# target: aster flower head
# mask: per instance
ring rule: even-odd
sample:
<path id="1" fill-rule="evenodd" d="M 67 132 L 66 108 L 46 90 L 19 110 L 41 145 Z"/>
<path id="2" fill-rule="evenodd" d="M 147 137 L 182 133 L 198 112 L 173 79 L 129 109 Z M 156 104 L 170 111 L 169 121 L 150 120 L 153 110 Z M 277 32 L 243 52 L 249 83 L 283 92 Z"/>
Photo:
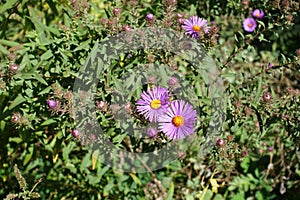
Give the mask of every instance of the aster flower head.
<path id="1" fill-rule="evenodd" d="M 260 9 L 256 9 L 252 12 L 252 16 L 256 18 L 260 19 L 264 17 L 264 12 Z"/>
<path id="2" fill-rule="evenodd" d="M 243 22 L 243 26 L 245 31 L 249 32 L 253 32 L 255 29 L 257 25 L 256 22 L 253 18 L 246 18 Z"/>
<path id="3" fill-rule="evenodd" d="M 208 33 L 210 29 L 211 28 L 207 26 L 207 20 L 205 20 L 196 16 L 193 16 L 189 19 L 184 21 L 184 25 L 183 23 L 182 28 L 184 28 L 186 32 L 186 34 L 190 35 L 193 38 L 198 39 L 201 32 Z"/>
<path id="4" fill-rule="evenodd" d="M 191 105 L 182 100 L 177 100 L 172 102 L 166 114 L 162 116 L 159 117 L 158 122 L 158 126 L 159 130 L 163 132 L 169 138 L 175 140 L 181 139 L 189 135 L 193 134 L 194 130 L 194 123 L 196 119 L 196 112 Z"/>
<path id="5" fill-rule="evenodd" d="M 169 106 L 169 102 L 168 89 L 157 86 L 159 87 L 154 88 L 142 93 L 141 97 L 142 98 L 137 101 L 137 112 L 140 114 L 144 115 L 146 119 L 147 119 L 151 122 L 157 122 L 157 120 L 159 116 L 164 114 Z"/>

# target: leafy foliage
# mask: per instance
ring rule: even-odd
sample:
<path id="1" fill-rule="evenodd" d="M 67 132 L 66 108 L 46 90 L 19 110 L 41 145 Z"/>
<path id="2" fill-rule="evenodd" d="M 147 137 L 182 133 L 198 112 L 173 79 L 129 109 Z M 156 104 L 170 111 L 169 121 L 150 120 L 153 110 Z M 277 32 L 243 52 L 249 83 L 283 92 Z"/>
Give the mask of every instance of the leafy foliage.
<path id="1" fill-rule="evenodd" d="M 299 193 L 300 159 L 299 101 L 300 59 L 299 32 L 300 28 L 299 5 L 298 1 L 260 0 L 224 1 L 220 0 L 194 1 L 186 0 L 138 1 L 52 0 L 35 1 L 19 0 L 6 0 L 0 6 L 0 147 L 0 197 L 8 199 L 22 198 L 63 199 L 213 199 L 295 199 Z M 91 123 L 78 124 L 74 113 L 81 105 L 73 101 L 75 80 L 82 80 L 80 69 L 87 65 L 88 56 L 99 64 L 108 65 L 97 78 L 92 72 L 90 77 L 99 79 L 94 94 L 97 120 L 109 141 L 117 147 L 130 152 L 150 152 L 172 144 L 162 135 L 153 139 L 140 140 L 138 135 L 129 135 L 115 119 L 114 102 L 119 100 L 118 92 L 128 91 L 126 102 L 131 105 L 129 114 L 135 126 L 143 125 L 144 119 L 134 112 L 134 104 L 141 94 L 149 85 L 150 75 L 144 72 L 145 67 L 153 69 L 153 73 L 162 78 L 156 81 L 167 86 L 168 78 L 176 73 L 181 75 L 176 78 L 187 81 L 182 84 L 183 92 L 175 94 L 184 96 L 199 107 L 198 122 L 195 126 L 196 139 L 184 147 L 178 159 L 153 172 L 150 166 L 146 173 L 122 172 L 104 164 L 104 158 L 87 147 L 98 137 L 88 132 Z M 195 68 L 195 64 L 179 58 L 167 48 L 160 50 L 151 48 L 122 53 L 112 58 L 104 57 L 111 51 L 121 52 L 121 43 L 115 43 L 113 47 L 99 52 L 95 51 L 98 44 L 104 44 L 110 37 L 144 27 L 168 28 L 184 34 L 180 22 L 194 15 L 207 19 L 212 31 L 196 41 L 216 63 L 224 83 L 224 106 L 210 99 L 211 91 L 203 72 Z M 242 23 L 257 7 L 265 12 L 263 19 L 257 19 L 258 26 L 252 34 L 243 30 Z M 199 155 L 203 144 L 209 144 L 214 147 L 204 157 Z M 82 126 L 88 137 L 76 136 L 73 132 L 78 126 Z M 47 100 L 53 100 L 58 104 L 52 109 L 47 104 Z M 214 125 L 219 127 L 215 136 L 209 134 Z M 90 94 L 79 92 L 79 98 L 86 100 Z M 154 14 L 153 20 L 145 19 L 148 13 Z M 139 73 L 147 80 L 134 78 Z M 213 108 L 226 106 L 226 110 L 217 109 L 215 113 Z M 102 55 L 101 59 L 95 59 L 97 55 Z M 28 185 L 35 185 L 28 191 Z M 221 127 L 219 120 L 224 120 Z"/>

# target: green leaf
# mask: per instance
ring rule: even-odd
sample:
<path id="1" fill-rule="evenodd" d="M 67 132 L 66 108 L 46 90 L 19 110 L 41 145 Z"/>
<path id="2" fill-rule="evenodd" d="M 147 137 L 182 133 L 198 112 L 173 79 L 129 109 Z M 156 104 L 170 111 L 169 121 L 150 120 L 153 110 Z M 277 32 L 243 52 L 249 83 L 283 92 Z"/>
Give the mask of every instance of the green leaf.
<path id="1" fill-rule="evenodd" d="M 213 196 L 213 192 L 211 190 L 207 190 L 204 196 L 203 200 L 211 200 Z"/>
<path id="2" fill-rule="evenodd" d="M 172 200 L 172 199 L 174 192 L 174 184 L 172 181 L 170 187 L 168 191 L 166 200 Z"/>
<path id="3" fill-rule="evenodd" d="M 221 194 L 217 194 L 213 199 L 214 200 L 224 200 L 225 199 Z"/>
<path id="4" fill-rule="evenodd" d="M 19 0 L 8 0 L 4 5 L 0 6 L 0 13 L 2 14 L 7 10 L 12 8 Z"/>
<path id="5" fill-rule="evenodd" d="M 47 60 L 53 56 L 52 52 L 53 51 L 49 50 L 47 51 L 43 54 L 41 56 L 41 60 Z"/>
<path id="6" fill-rule="evenodd" d="M 47 87 L 39 93 L 37 94 L 39 95 L 46 94 L 50 92 L 51 88 L 51 86 L 49 86 Z"/>
<path id="7" fill-rule="evenodd" d="M 15 99 L 10 105 L 8 109 L 11 110 L 20 104 L 26 101 L 26 99 L 20 94 L 18 94 L 18 95 Z"/>
<path id="8" fill-rule="evenodd" d="M 35 73 L 34 75 L 33 73 L 33 78 L 34 78 L 41 83 L 45 85 L 49 85 L 48 84 L 39 74 Z"/>
<path id="9" fill-rule="evenodd" d="M 263 83 L 262 78 L 261 76 L 258 84 L 258 88 L 257 89 L 255 98 L 253 102 L 258 102 L 259 98 L 261 97 L 262 91 L 262 81 Z"/>
<path id="10" fill-rule="evenodd" d="M 2 52 L 4 54 L 9 54 L 9 52 L 5 47 L 0 44 L 0 52 Z"/>
<path id="11" fill-rule="evenodd" d="M 43 122 L 40 126 L 46 126 L 51 124 L 56 123 L 56 120 L 52 119 L 47 119 L 47 120 Z"/>
<path id="12" fill-rule="evenodd" d="M 129 173 L 129 174 L 137 185 L 142 185 L 140 181 L 136 175 L 132 173 Z"/>
<path id="13" fill-rule="evenodd" d="M 25 155 L 25 157 L 23 161 L 23 166 L 25 166 L 30 160 L 33 154 L 34 148 L 33 144 L 32 146 L 28 147 L 28 151 L 29 153 Z"/>
<path id="14" fill-rule="evenodd" d="M 245 158 L 244 159 L 241 164 L 240 164 L 243 169 L 243 172 L 246 173 L 248 171 L 250 162 L 250 157 L 249 156 Z"/>

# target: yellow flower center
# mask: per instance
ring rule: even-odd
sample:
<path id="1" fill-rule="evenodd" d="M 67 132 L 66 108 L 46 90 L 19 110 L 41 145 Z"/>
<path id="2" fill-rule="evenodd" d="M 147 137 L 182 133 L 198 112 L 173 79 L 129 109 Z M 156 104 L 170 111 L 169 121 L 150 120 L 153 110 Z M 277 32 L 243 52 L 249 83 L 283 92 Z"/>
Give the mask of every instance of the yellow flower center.
<path id="1" fill-rule="evenodd" d="M 201 27 L 197 25 L 194 25 L 192 29 L 196 32 L 199 32 L 201 29 Z"/>
<path id="2" fill-rule="evenodd" d="M 256 16 L 259 17 L 260 15 L 260 13 L 257 13 Z"/>
<path id="3" fill-rule="evenodd" d="M 150 107 L 153 109 L 157 109 L 161 107 L 161 101 L 156 99 L 154 100 L 152 100 L 150 104 Z"/>
<path id="4" fill-rule="evenodd" d="M 178 115 L 174 117 L 173 116 L 172 123 L 177 127 L 181 127 L 184 123 L 184 118 L 182 116 Z"/>
<path id="5" fill-rule="evenodd" d="M 248 26 L 251 27 L 254 25 L 251 23 L 249 23 Z"/>

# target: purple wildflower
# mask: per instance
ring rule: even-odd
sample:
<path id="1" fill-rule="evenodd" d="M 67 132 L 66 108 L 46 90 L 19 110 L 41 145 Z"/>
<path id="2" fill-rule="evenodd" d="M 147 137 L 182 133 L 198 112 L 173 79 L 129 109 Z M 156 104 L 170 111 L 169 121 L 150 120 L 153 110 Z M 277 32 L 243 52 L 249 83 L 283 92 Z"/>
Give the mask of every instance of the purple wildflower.
<path id="1" fill-rule="evenodd" d="M 196 16 L 192 16 L 189 20 L 185 20 L 183 26 L 181 26 L 185 29 L 186 33 L 186 34 L 191 35 L 192 38 L 198 39 L 200 31 L 201 32 L 208 33 L 210 29 L 211 28 L 207 26 L 207 20 L 205 20 Z"/>
<path id="2" fill-rule="evenodd" d="M 257 25 L 256 22 L 253 18 L 246 18 L 243 22 L 243 26 L 245 31 L 249 32 L 253 32 L 255 29 Z"/>
<path id="3" fill-rule="evenodd" d="M 191 105 L 181 100 L 177 100 L 172 102 L 170 107 L 165 115 L 159 117 L 158 122 L 158 126 L 159 130 L 165 133 L 168 138 L 175 140 L 177 140 L 185 137 L 185 136 L 193 134 L 194 130 L 194 123 L 196 119 L 196 112 Z"/>
<path id="4" fill-rule="evenodd" d="M 158 117 L 166 112 L 168 107 L 169 107 L 169 101 L 168 90 L 159 86 L 155 88 L 142 93 L 141 97 L 142 98 L 137 101 L 137 112 L 143 115 L 151 122 L 157 122 Z"/>
<path id="5" fill-rule="evenodd" d="M 252 12 L 252 16 L 259 19 L 263 18 L 264 14 L 264 12 L 260 9 L 256 9 Z"/>

